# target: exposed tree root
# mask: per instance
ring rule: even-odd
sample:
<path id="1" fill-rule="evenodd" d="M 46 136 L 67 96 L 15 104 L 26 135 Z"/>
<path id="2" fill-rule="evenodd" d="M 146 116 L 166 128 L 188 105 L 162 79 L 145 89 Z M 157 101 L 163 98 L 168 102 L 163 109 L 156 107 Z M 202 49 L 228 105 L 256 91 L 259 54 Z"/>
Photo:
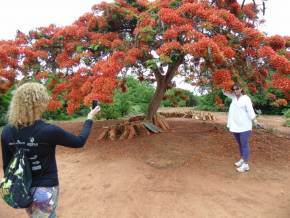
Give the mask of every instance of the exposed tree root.
<path id="1" fill-rule="evenodd" d="M 149 135 L 158 133 L 169 129 L 169 124 L 166 122 L 165 117 L 158 115 L 154 116 L 154 117 L 152 121 L 145 120 L 145 116 L 139 116 L 131 117 L 130 119 L 118 124 L 110 126 L 103 127 L 103 131 L 101 133 L 98 138 L 98 140 L 106 140 L 108 139 L 113 141 L 116 140 L 132 139 L 136 136 L 143 136 L 141 135 L 149 136 Z"/>

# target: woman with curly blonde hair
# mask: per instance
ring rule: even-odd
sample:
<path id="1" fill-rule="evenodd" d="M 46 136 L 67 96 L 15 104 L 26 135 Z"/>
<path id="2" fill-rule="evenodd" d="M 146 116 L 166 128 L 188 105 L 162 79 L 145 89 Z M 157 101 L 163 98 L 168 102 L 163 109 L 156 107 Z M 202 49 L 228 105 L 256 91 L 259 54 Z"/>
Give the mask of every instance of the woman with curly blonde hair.
<path id="1" fill-rule="evenodd" d="M 46 110 L 50 97 L 44 86 L 38 83 L 26 83 L 18 88 L 15 92 L 12 99 L 8 113 L 8 122 L 12 125 L 18 128 L 21 127 L 28 126 L 34 123 L 35 121 L 40 119 L 42 115 Z"/>
<path id="2" fill-rule="evenodd" d="M 30 82 L 22 85 L 16 89 L 11 101 L 8 113 L 8 123 L 4 128 L 1 135 L 1 141 L 3 164 L 3 170 L 5 171 L 18 147 L 23 147 L 26 152 L 27 157 L 31 167 L 32 175 L 32 186 L 30 191 L 33 196 L 33 202 L 26 210 L 30 217 L 56 217 L 56 211 L 58 199 L 59 185 L 56 161 L 55 155 L 56 145 L 62 145 L 67 147 L 78 148 L 83 147 L 89 135 L 93 123 L 92 119 L 100 110 L 99 106 L 91 110 L 88 114 L 80 134 L 77 136 L 66 131 L 58 126 L 47 123 L 40 118 L 46 110 L 50 98 L 45 86 L 38 83 Z"/>

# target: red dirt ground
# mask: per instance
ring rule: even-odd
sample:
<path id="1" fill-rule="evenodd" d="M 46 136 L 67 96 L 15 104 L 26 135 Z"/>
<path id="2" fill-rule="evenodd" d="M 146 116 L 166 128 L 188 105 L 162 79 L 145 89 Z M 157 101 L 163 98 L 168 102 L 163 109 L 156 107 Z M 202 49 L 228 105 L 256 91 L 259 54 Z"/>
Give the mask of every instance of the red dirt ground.
<path id="1" fill-rule="evenodd" d="M 124 141 L 96 141 L 97 137 L 101 131 L 101 127 L 115 121 L 99 121 L 94 123 L 93 129 L 85 147 L 81 149 L 70 149 L 59 146 L 57 150 L 57 158 L 60 181 L 60 198 L 58 212 L 58 217 L 67 218 L 196 218 L 290 218 L 290 128 L 282 128 L 279 122 L 282 122 L 280 117 L 261 117 L 261 122 L 267 125 L 269 131 L 259 130 L 254 130 L 251 139 L 251 169 L 248 173 L 240 174 L 236 172 L 233 163 L 238 159 L 238 152 L 235 141 L 225 126 L 226 115 L 222 113 L 216 113 L 217 118 L 215 122 L 208 121 L 204 122 L 190 119 L 174 118 L 167 119 L 171 127 L 170 131 L 148 137 L 144 136 Z M 9 208 L 0 200 L 0 218 L 21 218 L 26 216 L 24 211 Z M 75 133 L 79 133 L 81 122 L 64 122 L 59 124 L 64 128 Z"/>

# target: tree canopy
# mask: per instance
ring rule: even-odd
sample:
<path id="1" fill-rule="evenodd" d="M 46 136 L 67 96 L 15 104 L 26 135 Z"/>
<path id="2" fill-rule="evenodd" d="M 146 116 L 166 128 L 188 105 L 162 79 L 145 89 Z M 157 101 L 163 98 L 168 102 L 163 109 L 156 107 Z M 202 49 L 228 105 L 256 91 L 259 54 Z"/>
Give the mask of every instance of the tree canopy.
<path id="1" fill-rule="evenodd" d="M 186 81 L 204 90 L 211 91 L 222 88 L 229 89 L 234 82 L 238 82 L 246 89 L 251 92 L 267 91 L 271 86 L 280 90 L 285 94 L 285 98 L 279 99 L 269 93 L 274 102 L 279 105 L 287 105 L 290 99 L 290 37 L 277 35 L 268 37 L 257 29 L 261 21 L 258 16 L 264 9 L 261 5 L 254 2 L 240 5 L 236 0 L 158 0 L 154 1 L 140 0 L 116 0 L 112 3 L 105 2 L 93 6 L 92 11 L 83 15 L 71 25 L 63 27 L 50 26 L 37 28 L 26 34 L 18 31 L 15 40 L 0 41 L 0 91 L 4 92 L 17 81 L 17 76 L 24 76 L 24 80 L 29 79 L 43 80 L 51 91 L 52 99 L 49 105 L 50 110 L 64 106 L 60 99 L 65 99 L 68 112 L 72 112 L 82 104 L 89 105 L 92 99 L 96 98 L 104 102 L 110 102 L 115 88 L 119 87 L 125 91 L 125 84 L 120 78 L 124 77 L 127 73 L 134 74 L 141 80 L 157 82 L 156 92 L 150 104 L 148 114 L 149 118 L 155 114 L 166 90 L 172 86 L 172 79 L 177 75 L 183 76 Z"/>

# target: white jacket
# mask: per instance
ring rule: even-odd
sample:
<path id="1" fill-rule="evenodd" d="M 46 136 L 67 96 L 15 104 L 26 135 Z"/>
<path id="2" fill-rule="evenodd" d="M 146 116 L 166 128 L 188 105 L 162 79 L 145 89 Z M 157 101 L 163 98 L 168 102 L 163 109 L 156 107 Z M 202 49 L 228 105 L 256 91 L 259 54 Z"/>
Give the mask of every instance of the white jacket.
<path id="1" fill-rule="evenodd" d="M 247 131 L 252 130 L 252 120 L 254 120 L 256 116 L 256 115 L 253 108 L 251 100 L 247 95 L 242 95 L 237 99 L 236 95 L 226 92 L 223 91 L 223 94 L 228 97 L 232 99 L 229 110 L 227 126 L 231 132 L 235 132 L 238 133 Z"/>

